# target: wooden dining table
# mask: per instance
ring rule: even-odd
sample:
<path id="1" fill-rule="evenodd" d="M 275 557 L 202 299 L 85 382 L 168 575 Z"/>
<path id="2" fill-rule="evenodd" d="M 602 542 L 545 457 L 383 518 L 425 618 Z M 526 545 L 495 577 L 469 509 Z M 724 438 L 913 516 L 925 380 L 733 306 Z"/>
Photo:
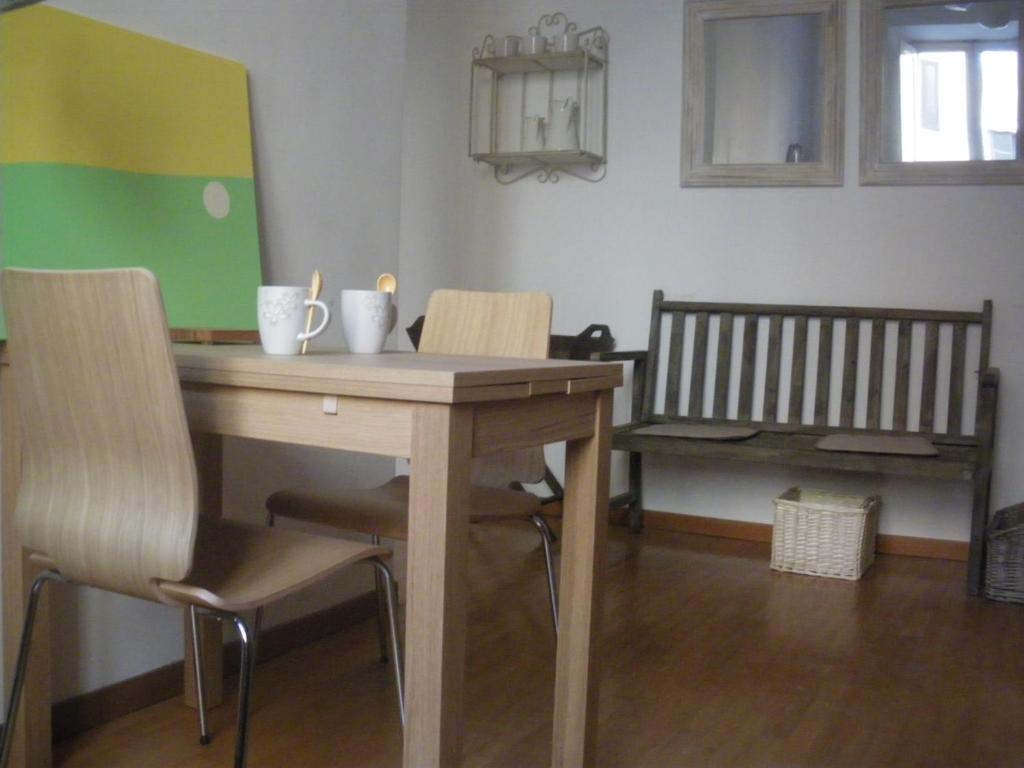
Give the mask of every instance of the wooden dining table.
<path id="1" fill-rule="evenodd" d="M 470 459 L 509 450 L 566 441 L 560 586 L 561 612 L 554 685 L 552 766 L 585 766 L 594 764 L 608 495 L 612 392 L 622 381 L 621 364 L 404 353 L 361 355 L 322 352 L 296 357 L 267 357 L 258 346 L 174 344 L 188 422 L 194 434 L 204 514 L 220 515 L 222 437 L 232 436 L 410 459 L 410 484 L 406 616 L 406 723 L 403 764 L 409 768 L 460 765 L 462 751 Z M 5 681 L 11 680 L 28 588 L 36 570 L 15 537 L 12 524 L 20 469 L 20 436 L 7 361 L 0 350 L 0 389 Z M 39 768 L 51 766 L 49 622 L 45 603 L 41 608 L 12 764 Z M 194 681 L 186 680 L 186 699 Z"/>

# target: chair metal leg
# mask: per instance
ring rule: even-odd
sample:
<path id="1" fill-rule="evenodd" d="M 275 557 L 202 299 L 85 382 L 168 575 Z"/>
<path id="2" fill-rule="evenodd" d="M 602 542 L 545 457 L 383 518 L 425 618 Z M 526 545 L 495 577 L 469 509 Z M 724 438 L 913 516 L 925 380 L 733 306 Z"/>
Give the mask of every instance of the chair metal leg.
<path id="1" fill-rule="evenodd" d="M 544 552 L 548 585 L 551 613 L 554 631 L 557 637 L 559 626 L 559 614 L 557 581 L 554 568 L 552 548 L 554 535 L 546 521 L 540 513 L 531 516 L 531 520 L 540 534 L 542 541 Z"/>
<path id="2" fill-rule="evenodd" d="M 384 578 L 378 568 L 374 571 L 377 608 L 378 638 L 381 664 L 388 662 L 387 633 L 388 621 Z M 377 534 L 371 534 L 371 542 L 378 547 L 381 543 L 381 537 Z"/>
<path id="3" fill-rule="evenodd" d="M 235 768 L 245 768 L 247 762 L 251 683 L 255 661 L 253 650 L 253 638 L 250 628 L 242 617 L 236 614 L 205 607 L 196 607 L 197 614 L 210 616 L 222 622 L 229 621 L 234 624 L 239 634 L 241 649 L 239 679 L 235 758 L 234 763 Z"/>
<path id="4" fill-rule="evenodd" d="M 406 722 L 404 695 L 404 659 L 397 615 L 397 607 L 398 601 L 396 581 L 386 563 L 376 558 L 370 560 L 384 584 L 390 637 L 392 648 L 392 657 L 394 665 L 394 671 L 401 721 L 404 729 Z"/>
<path id="5" fill-rule="evenodd" d="M 252 654 L 254 661 L 258 659 L 258 649 L 264 614 L 264 606 L 259 606 L 255 610 L 252 628 Z M 275 523 L 275 515 L 268 509 L 267 514 L 266 523 L 267 527 L 274 527 Z"/>
<path id="6" fill-rule="evenodd" d="M 260 637 L 264 614 L 264 607 L 260 606 L 255 611 L 252 626 L 252 652 L 254 663 L 258 660 L 258 650 Z"/>
<path id="7" fill-rule="evenodd" d="M 17 715 L 29 658 L 33 631 L 39 602 L 46 581 L 63 581 L 61 575 L 54 571 L 45 571 L 36 578 L 31 587 L 23 629 L 7 711 L 6 721 L 0 742 L 0 768 L 7 768 L 10 751 L 14 737 Z"/>
<path id="8" fill-rule="evenodd" d="M 252 637 L 249 628 L 243 618 L 237 615 L 232 615 L 231 619 L 235 625 L 239 634 L 241 643 L 241 652 L 238 699 L 238 718 L 235 757 L 235 768 L 245 768 L 247 758 L 251 684 L 253 672 L 255 665 L 255 656 Z"/>
<path id="9" fill-rule="evenodd" d="M 197 708 L 200 731 L 200 744 L 206 746 L 212 741 L 208 726 L 202 651 L 200 624 L 196 605 L 189 605 L 189 613 L 193 652 L 193 660 L 196 690 Z"/>

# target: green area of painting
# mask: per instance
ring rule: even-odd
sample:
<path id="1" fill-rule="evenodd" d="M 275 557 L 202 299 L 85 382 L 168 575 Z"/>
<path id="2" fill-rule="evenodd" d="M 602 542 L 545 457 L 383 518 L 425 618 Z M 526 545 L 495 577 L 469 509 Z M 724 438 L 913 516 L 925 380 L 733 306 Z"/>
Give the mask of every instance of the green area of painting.
<path id="1" fill-rule="evenodd" d="M 57 164 L 13 164 L 0 167 L 0 257 L 4 266 L 63 269 L 107 268 L 141 265 L 152 270 L 161 282 L 170 325 L 179 328 L 250 329 L 256 328 L 256 291 L 261 279 L 254 182 L 248 179 L 152 175 Z M 213 218 L 204 207 L 203 190 L 211 180 L 222 183 L 230 195 L 230 213 L 223 219 Z M 5 338 L 4 324 L 0 317 L 0 338 Z"/>

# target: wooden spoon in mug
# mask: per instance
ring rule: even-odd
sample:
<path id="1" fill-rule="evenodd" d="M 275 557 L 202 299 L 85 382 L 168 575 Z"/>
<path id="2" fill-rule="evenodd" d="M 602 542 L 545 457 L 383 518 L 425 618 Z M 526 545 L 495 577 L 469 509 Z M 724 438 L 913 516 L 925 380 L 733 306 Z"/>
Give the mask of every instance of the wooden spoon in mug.
<path id="1" fill-rule="evenodd" d="M 383 273 L 378 278 L 376 283 L 377 291 L 388 292 L 386 293 L 395 294 L 397 287 L 397 281 L 394 275 L 387 273 Z"/>
<path id="2" fill-rule="evenodd" d="M 317 300 L 322 290 L 323 284 L 323 280 L 321 274 L 318 270 L 314 270 L 310 290 L 309 298 L 312 300 Z M 310 306 L 307 311 L 307 315 L 305 327 L 305 332 L 309 333 L 312 327 L 315 307 Z M 300 354 L 306 354 L 309 339 L 307 339 L 302 342 Z"/>

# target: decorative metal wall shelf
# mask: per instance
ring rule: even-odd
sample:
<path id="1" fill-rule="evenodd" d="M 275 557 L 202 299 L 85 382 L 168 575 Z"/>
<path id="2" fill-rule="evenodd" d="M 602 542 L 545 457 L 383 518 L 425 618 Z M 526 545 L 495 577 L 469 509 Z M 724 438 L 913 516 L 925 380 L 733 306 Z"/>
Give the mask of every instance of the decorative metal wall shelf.
<path id="1" fill-rule="evenodd" d="M 607 140 L 608 34 L 601 26 L 581 31 L 561 12 L 543 16 L 535 26 L 529 28 L 526 37 L 508 36 L 499 40 L 488 34 L 479 48 L 473 50 L 470 85 L 469 155 L 474 161 L 492 165 L 495 180 L 506 185 L 533 175 L 541 182 L 557 182 L 563 173 L 594 183 L 605 177 Z"/>

